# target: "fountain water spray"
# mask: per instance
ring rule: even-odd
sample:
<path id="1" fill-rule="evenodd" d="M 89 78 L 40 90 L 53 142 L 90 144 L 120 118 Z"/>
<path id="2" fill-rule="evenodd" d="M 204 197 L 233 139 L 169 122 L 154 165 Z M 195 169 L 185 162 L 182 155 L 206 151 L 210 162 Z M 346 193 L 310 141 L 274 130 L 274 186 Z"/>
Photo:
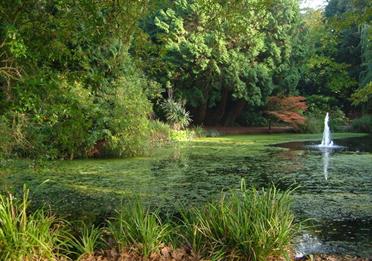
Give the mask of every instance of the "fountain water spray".
<path id="1" fill-rule="evenodd" d="M 324 128 L 322 141 L 319 147 L 333 147 L 333 141 L 331 139 L 331 134 L 329 126 L 329 113 L 327 112 L 325 117 L 324 124 Z"/>

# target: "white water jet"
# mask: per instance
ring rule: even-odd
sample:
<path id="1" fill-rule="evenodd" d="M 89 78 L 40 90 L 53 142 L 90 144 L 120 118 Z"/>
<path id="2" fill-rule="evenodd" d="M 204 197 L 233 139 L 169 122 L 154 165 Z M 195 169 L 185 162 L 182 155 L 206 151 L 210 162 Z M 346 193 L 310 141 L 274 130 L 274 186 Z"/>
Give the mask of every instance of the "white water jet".
<path id="1" fill-rule="evenodd" d="M 334 145 L 332 140 L 331 139 L 331 134 L 329 126 L 329 113 L 327 112 L 325 117 L 324 124 L 324 128 L 322 140 L 321 145 L 320 143 L 319 147 L 333 147 Z"/>

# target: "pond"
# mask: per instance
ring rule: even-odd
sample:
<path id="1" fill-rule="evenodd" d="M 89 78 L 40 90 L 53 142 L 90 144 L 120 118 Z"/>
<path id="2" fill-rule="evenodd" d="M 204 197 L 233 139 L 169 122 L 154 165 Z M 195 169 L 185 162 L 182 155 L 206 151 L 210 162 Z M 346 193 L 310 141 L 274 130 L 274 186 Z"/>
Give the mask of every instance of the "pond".
<path id="1" fill-rule="evenodd" d="M 53 211 L 67 218 L 100 222 L 128 199 L 136 195 L 140 196 L 149 206 L 161 208 L 164 215 L 173 213 L 180 206 L 199 205 L 217 196 L 221 190 L 239 186 L 240 178 L 245 178 L 248 184 L 257 187 L 267 187 L 273 184 L 282 189 L 298 187 L 294 193 L 294 210 L 299 220 L 311 218 L 314 227 L 303 231 L 303 236 L 298 239 L 297 247 L 299 251 L 306 253 L 339 253 L 372 257 L 372 169 L 371 136 L 349 134 L 336 134 L 335 143 L 344 146 L 342 150 L 332 151 L 313 150 L 306 146 L 320 141 L 320 135 L 285 134 L 236 136 L 197 139 L 154 151 L 151 157 L 118 160 L 85 160 L 42 162 L 38 163 L 24 160 L 3 161 L 0 170 L 0 183 L 3 190 L 21 191 L 24 182 L 30 188 L 33 206 L 49 205 Z"/>

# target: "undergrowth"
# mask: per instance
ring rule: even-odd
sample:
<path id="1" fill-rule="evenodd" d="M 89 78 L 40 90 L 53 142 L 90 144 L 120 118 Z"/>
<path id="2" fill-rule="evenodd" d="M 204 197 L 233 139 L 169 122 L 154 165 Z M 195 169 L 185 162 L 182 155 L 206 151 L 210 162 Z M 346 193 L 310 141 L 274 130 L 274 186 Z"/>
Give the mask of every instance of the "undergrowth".
<path id="1" fill-rule="evenodd" d="M 25 188 L 21 199 L 15 199 L 11 194 L 5 195 L 0 195 L 0 260 L 86 260 L 95 255 L 104 255 L 106 248 L 120 252 L 134 253 L 138 257 L 148 258 L 155 254 L 159 254 L 164 247 L 171 247 L 190 249 L 189 254 L 199 258 L 217 260 L 266 260 L 267 258 L 288 257 L 291 241 L 298 231 L 299 226 L 294 223 L 294 215 L 290 209 L 291 203 L 290 191 L 279 191 L 275 187 L 259 190 L 247 188 L 243 179 L 240 190 L 232 190 L 222 193 L 220 199 L 211 202 L 200 208 L 183 208 L 177 221 L 161 220 L 157 211 L 152 211 L 144 206 L 139 199 L 132 201 L 118 210 L 116 216 L 107 221 L 107 226 L 102 228 L 80 224 L 78 230 L 74 230 L 68 222 L 38 210 L 33 213 L 28 213 L 29 199 L 29 190 Z"/>

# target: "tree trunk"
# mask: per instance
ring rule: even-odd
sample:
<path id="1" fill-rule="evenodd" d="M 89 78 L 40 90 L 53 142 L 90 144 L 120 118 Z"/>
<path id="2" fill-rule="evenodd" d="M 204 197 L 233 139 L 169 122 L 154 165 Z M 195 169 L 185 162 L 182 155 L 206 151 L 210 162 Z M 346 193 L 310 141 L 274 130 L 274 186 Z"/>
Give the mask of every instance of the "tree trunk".
<path id="1" fill-rule="evenodd" d="M 211 109 L 207 112 L 206 125 L 210 125 L 211 126 L 215 125 L 219 125 L 225 114 L 228 97 L 229 92 L 228 88 L 223 88 L 222 92 L 222 96 L 220 101 L 217 107 Z"/>
<path id="2" fill-rule="evenodd" d="M 224 126 L 229 126 L 233 125 L 233 124 L 238 116 L 240 115 L 244 107 L 246 102 L 243 100 L 239 100 L 235 102 L 234 103 L 231 110 L 228 113 L 225 118 L 224 122 Z"/>
<path id="3" fill-rule="evenodd" d="M 208 105 L 208 102 L 209 88 L 207 87 L 206 86 L 203 92 L 203 99 L 202 104 L 201 104 L 193 110 L 192 111 L 193 116 L 192 119 L 194 125 L 199 125 L 203 124 L 205 119 Z"/>
<path id="4" fill-rule="evenodd" d="M 207 106 L 207 102 L 203 103 L 205 104 L 202 104 L 198 107 L 193 110 L 193 116 L 192 121 L 194 125 L 199 125 L 203 124 L 206 116 Z"/>

